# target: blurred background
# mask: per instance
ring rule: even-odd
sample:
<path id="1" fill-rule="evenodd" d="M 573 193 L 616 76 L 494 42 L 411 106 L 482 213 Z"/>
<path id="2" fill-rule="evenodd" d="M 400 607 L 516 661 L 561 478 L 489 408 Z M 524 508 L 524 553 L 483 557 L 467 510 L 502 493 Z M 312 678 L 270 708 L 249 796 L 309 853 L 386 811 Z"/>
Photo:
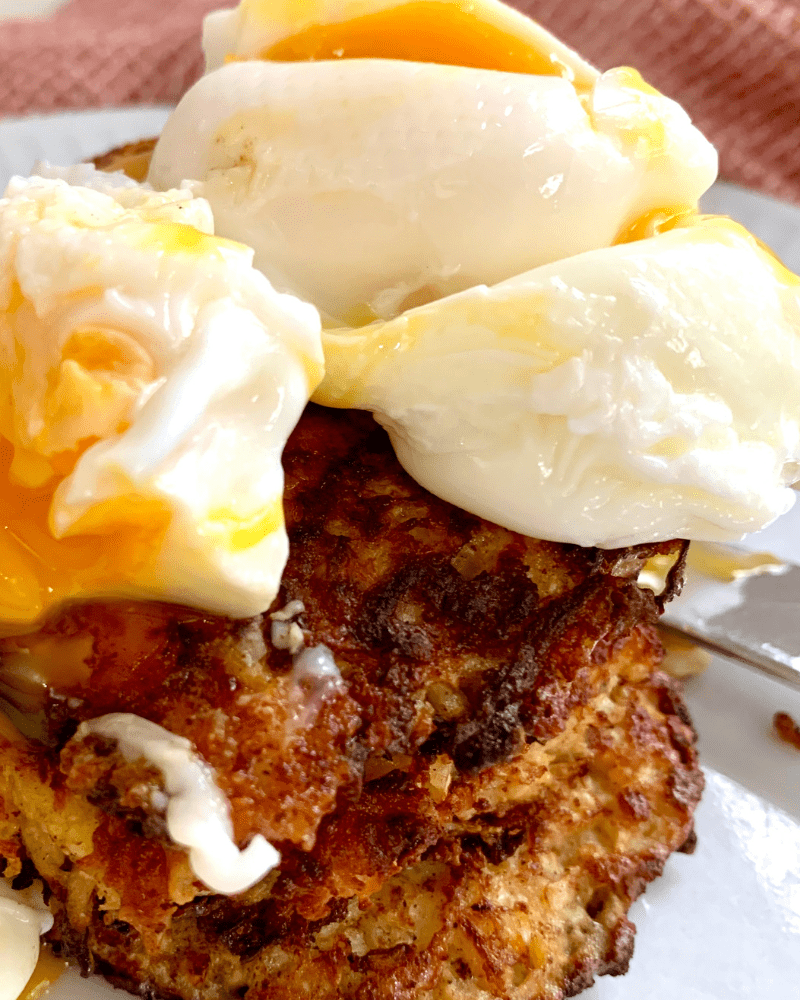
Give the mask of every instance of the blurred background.
<path id="1" fill-rule="evenodd" d="M 684 105 L 698 125 L 720 149 L 723 178 L 800 204 L 800 156 L 796 155 L 800 130 L 800 0 L 514 0 L 514 5 L 542 23 L 601 68 L 634 64 L 649 82 Z M 202 70 L 199 33 L 202 16 L 214 7 L 230 5 L 221 0 L 0 0 L 0 118 L 67 109 L 174 103 Z"/>

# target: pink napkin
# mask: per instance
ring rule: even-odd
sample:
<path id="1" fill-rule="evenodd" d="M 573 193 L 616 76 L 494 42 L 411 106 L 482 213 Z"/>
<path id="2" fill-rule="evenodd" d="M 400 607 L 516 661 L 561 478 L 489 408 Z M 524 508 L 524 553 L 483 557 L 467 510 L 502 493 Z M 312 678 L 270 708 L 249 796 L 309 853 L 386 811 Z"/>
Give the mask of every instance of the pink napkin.
<path id="1" fill-rule="evenodd" d="M 145 103 L 174 103 L 197 78 L 204 68 L 199 36 L 203 15 L 225 4 L 219 0 L 73 0 L 45 21 L 28 20 L 0 23 L 0 115 L 16 115 L 57 110 Z"/>
<path id="2" fill-rule="evenodd" d="M 680 101 L 720 151 L 723 177 L 800 203 L 800 5 L 794 0 L 515 0 L 515 5 L 545 25 L 601 68 L 634 64 L 654 86 Z M 0 114 L 18 114 L 59 109 L 176 101 L 202 70 L 199 36 L 202 16 L 227 0 L 74 0 L 48 20 L 0 24 Z"/>
<path id="3" fill-rule="evenodd" d="M 725 178 L 788 200 L 800 202 L 800 5 L 797 0 L 516 0 L 514 5 L 536 19 L 603 70 L 616 65 L 634 65 L 650 83 L 683 105 L 694 121 L 720 151 L 721 173 Z"/>

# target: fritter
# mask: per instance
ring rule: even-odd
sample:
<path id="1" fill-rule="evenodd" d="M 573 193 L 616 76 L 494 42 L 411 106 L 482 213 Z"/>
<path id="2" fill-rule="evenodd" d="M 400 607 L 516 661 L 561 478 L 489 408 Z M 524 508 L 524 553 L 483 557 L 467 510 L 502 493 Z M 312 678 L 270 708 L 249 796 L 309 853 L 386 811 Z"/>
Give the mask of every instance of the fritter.
<path id="1" fill-rule="evenodd" d="M 782 741 L 800 750 L 800 726 L 788 713 L 782 712 L 776 712 L 773 717 L 773 725 L 776 732 Z"/>
<path id="2" fill-rule="evenodd" d="M 93 163 L 97 168 L 106 172 L 121 171 L 134 180 L 141 182 L 145 181 L 148 173 L 151 159 L 157 138 L 148 138 L 118 147 L 94 158 Z"/>
<path id="3" fill-rule="evenodd" d="M 7 877 L 44 877 L 56 921 L 50 940 L 84 967 L 144 996 L 188 1000 L 323 998 L 558 998 L 577 994 L 600 974 L 625 972 L 634 940 L 627 909 L 673 851 L 692 844 L 692 814 L 702 787 L 691 726 L 675 682 L 659 671 L 661 652 L 655 628 L 661 605 L 680 584 L 684 546 L 680 541 L 607 552 L 528 539 L 484 521 L 428 494 L 400 469 L 385 434 L 367 414 L 309 407 L 285 449 L 285 514 L 292 550 L 275 610 L 294 602 L 307 647 L 322 643 L 331 650 L 342 680 L 298 677 L 289 651 L 272 645 L 270 615 L 241 623 L 169 605 L 118 603 L 69 607 L 34 635 L 0 643 L 5 677 L 33 670 L 60 681 L 49 689 L 36 741 L 0 739 L 0 847 Z M 161 776 L 143 763 L 127 763 L 110 740 L 75 736 L 79 722 L 111 712 L 133 712 L 191 739 L 229 798 L 239 844 L 261 832 L 282 852 L 281 866 L 244 894 L 231 898 L 212 894 L 195 880 L 184 853 L 166 837 Z M 642 564 L 655 553 L 676 559 L 663 596 L 636 585 Z"/>

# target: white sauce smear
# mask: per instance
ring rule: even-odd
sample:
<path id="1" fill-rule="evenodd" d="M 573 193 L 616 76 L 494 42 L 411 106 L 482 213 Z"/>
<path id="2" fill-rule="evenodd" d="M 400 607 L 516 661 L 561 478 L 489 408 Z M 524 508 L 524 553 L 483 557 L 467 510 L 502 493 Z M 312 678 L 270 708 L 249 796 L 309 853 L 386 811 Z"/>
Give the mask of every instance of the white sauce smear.
<path id="1" fill-rule="evenodd" d="M 228 895 L 243 892 L 280 863 L 280 854 L 261 834 L 256 835 L 244 850 L 240 851 L 233 839 L 233 829 L 228 801 L 216 783 L 212 768 L 195 753 L 189 740 L 174 734 L 160 726 L 133 714 L 114 713 L 81 724 L 77 736 L 82 738 L 91 733 L 116 740 L 121 754 L 130 762 L 142 758 L 162 772 L 168 801 L 166 815 L 168 832 L 173 841 L 189 850 L 190 864 L 196 876 L 212 891 Z"/>
<path id="2" fill-rule="evenodd" d="M 335 694 L 343 685 L 343 679 L 330 649 L 322 643 L 312 647 L 302 649 L 293 656 L 292 680 L 297 694 L 295 700 L 296 722 L 300 729 L 313 725 L 325 700 Z"/>

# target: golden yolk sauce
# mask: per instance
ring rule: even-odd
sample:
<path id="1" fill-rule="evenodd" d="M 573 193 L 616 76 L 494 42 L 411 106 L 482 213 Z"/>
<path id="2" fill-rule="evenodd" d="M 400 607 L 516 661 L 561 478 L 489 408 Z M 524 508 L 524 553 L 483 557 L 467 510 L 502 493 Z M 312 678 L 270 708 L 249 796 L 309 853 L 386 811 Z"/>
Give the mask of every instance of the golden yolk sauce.
<path id="1" fill-rule="evenodd" d="M 698 214 L 698 205 L 674 204 L 655 208 L 625 223 L 614 240 L 614 244 L 627 243 L 651 237 L 674 227 L 689 216 Z M 630 144 L 641 142 L 646 150 L 647 159 L 650 164 L 664 154 L 666 142 L 666 126 L 657 113 L 631 115 L 631 120 L 619 129 L 619 133 Z M 605 77 L 612 77 L 619 87 L 629 92 L 634 99 L 641 94 L 640 100 L 663 96 L 642 78 L 638 71 L 630 67 L 622 66 L 608 71 Z M 595 114 L 586 101 L 590 121 L 596 129 Z"/>
<path id="2" fill-rule="evenodd" d="M 664 154 L 667 134 L 663 118 L 648 106 L 648 98 L 662 98 L 661 94 L 644 80 L 635 69 L 623 66 L 609 70 L 604 76 L 604 80 L 610 79 L 638 105 L 637 113 L 630 113 L 625 120 L 618 123 L 617 132 L 630 146 L 640 142 L 644 146 L 648 160 L 653 160 Z M 592 126 L 597 129 L 595 112 L 590 102 L 584 101 Z"/>
<path id="3" fill-rule="evenodd" d="M 124 431 L 129 410 L 141 387 L 153 375 L 152 362 L 130 336 L 111 330 L 87 329 L 75 330 L 64 346 L 58 363 L 48 368 L 39 417 L 41 428 L 31 441 L 22 444 L 12 403 L 12 394 L 25 377 L 25 341 L 46 343 L 51 334 L 15 285 L 3 320 L 16 344 L 16 364 L 6 366 L 2 373 L 2 403 L 0 407 L 0 634 L 8 635 L 31 628 L 48 610 L 59 602 L 91 593 L 117 592 L 121 584 L 152 566 L 169 523 L 171 513 L 160 501 L 132 496 L 118 498 L 96 508 L 71 530 L 74 537 L 56 539 L 51 524 L 51 509 L 56 488 L 73 469 L 81 454 L 103 435 Z"/>
<path id="4" fill-rule="evenodd" d="M 54 955 L 47 947 L 42 947 L 35 970 L 18 1000 L 43 1000 L 57 981 L 69 969 L 68 961 Z"/>
<path id="5" fill-rule="evenodd" d="M 619 84 L 629 89 L 653 96 L 660 97 L 660 92 L 645 81 L 637 70 L 631 67 L 626 66 L 622 66 L 611 70 Z"/>
<path id="6" fill-rule="evenodd" d="M 683 205 L 672 206 L 654 209 L 638 217 L 620 231 L 613 242 L 615 245 L 633 242 L 652 237 L 671 230 L 690 217 L 698 214 L 695 206 Z"/>
<path id="7" fill-rule="evenodd" d="M 92 444 L 126 432 L 136 401 L 157 376 L 153 359 L 131 334 L 105 327 L 75 328 L 55 356 L 48 354 L 54 331 L 38 316 L 15 282 L 2 317 L 8 341 L 15 344 L 16 356 L 0 373 L 0 637 L 32 631 L 49 611 L 67 600 L 126 596 L 158 592 L 157 565 L 175 510 L 159 496 L 144 496 L 119 473 L 119 493 L 94 504 L 58 538 L 53 521 L 53 503 L 60 486 Z M 119 237 L 157 257 L 183 255 L 201 258 L 251 253 L 242 244 L 212 236 L 180 222 L 134 222 L 119 224 Z M 283 528 L 282 497 L 278 498 L 258 511 L 241 514 L 233 509 L 211 510 L 196 528 L 222 550 L 238 554 Z M 306 373 L 312 388 L 321 378 L 320 364 L 306 358 Z M 42 359 L 26 358 L 24 345 L 41 345 Z M 82 298 L 100 295 L 101 289 L 83 289 Z M 43 369 L 33 376 L 28 372 L 34 360 Z M 22 424 L 17 408 L 26 412 Z"/>
<path id="8" fill-rule="evenodd" d="M 614 242 L 616 244 L 628 243 L 653 237 L 676 229 L 695 230 L 698 240 L 712 240 L 717 243 L 731 245 L 746 243 L 755 249 L 759 257 L 769 265 L 777 283 L 786 287 L 800 286 L 800 277 L 787 268 L 783 262 L 768 245 L 760 240 L 739 223 L 726 216 L 699 213 L 694 206 L 675 206 L 671 208 L 655 209 L 641 216 L 619 233 Z"/>
<path id="9" fill-rule="evenodd" d="M 11 743 L 25 742 L 22 734 L 1 709 L 0 711 L 0 740 L 5 740 Z"/>
<path id="10" fill-rule="evenodd" d="M 724 546 L 707 543 L 691 542 L 687 556 L 687 567 L 692 571 L 722 582 L 732 582 L 738 579 L 778 572 L 786 566 L 785 562 L 767 552 L 741 552 Z"/>

